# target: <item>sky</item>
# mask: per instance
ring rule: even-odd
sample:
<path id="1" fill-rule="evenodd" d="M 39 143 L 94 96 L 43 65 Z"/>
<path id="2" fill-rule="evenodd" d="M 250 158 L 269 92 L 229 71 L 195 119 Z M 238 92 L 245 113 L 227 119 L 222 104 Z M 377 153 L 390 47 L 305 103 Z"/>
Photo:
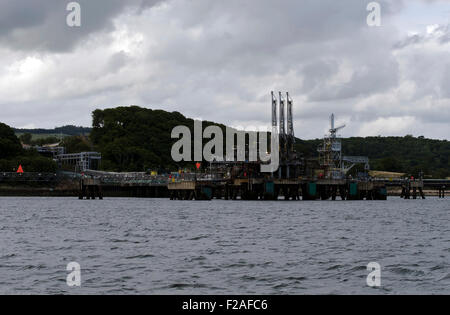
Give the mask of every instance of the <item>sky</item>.
<path id="1" fill-rule="evenodd" d="M 133 105 L 179 112 L 188 117 L 218 122 L 239 128 L 255 128 L 271 125 L 271 91 L 289 92 L 294 101 L 294 123 L 296 136 L 304 139 L 321 138 L 329 127 L 329 116 L 334 112 L 338 124 L 346 124 L 341 136 L 403 136 L 408 134 L 438 139 L 450 139 L 450 1 L 428 0 L 380 0 L 381 26 L 369 26 L 367 22 L 367 4 L 372 1 L 355 0 L 79 0 L 81 11 L 81 27 L 69 27 L 66 21 L 68 0 L 0 0 L 0 121 L 16 128 L 50 128 L 67 124 L 91 126 L 91 112 L 96 109 Z"/>

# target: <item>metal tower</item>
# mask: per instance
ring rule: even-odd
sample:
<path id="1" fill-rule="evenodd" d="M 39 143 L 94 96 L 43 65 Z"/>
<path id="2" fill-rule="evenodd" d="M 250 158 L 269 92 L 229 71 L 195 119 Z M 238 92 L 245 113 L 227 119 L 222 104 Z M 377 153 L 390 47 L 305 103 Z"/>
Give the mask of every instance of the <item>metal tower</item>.
<path id="1" fill-rule="evenodd" d="M 286 130 L 285 109 L 285 100 L 283 96 L 282 92 L 279 92 L 280 118 L 279 116 L 280 124 L 280 142 L 279 140 L 280 148 L 280 159 L 283 163 L 287 158 L 287 139 Z"/>
<path id="2" fill-rule="evenodd" d="M 272 127 L 276 128 L 279 120 L 279 149 L 280 165 L 277 173 L 279 178 L 297 178 L 299 174 L 303 174 L 306 169 L 302 168 L 305 164 L 304 159 L 300 158 L 296 151 L 294 146 L 295 142 L 293 112 L 293 101 L 288 93 L 286 93 L 286 100 L 284 97 L 284 93 L 280 92 L 278 97 L 279 103 L 279 112 L 277 109 L 277 98 L 272 90 Z M 287 100 L 287 113 L 285 108 L 286 102 Z M 279 117 L 277 121 L 277 113 L 279 113 Z M 287 126 L 286 123 L 286 115 L 287 117 Z M 287 134 L 286 131 L 286 126 L 287 128 Z"/>
<path id="3" fill-rule="evenodd" d="M 333 113 L 330 117 L 330 124 L 331 126 L 330 131 L 330 135 L 332 138 L 336 138 L 336 135 L 338 131 L 346 127 L 346 125 L 343 125 L 339 127 L 335 128 L 335 116 Z"/>
<path id="4" fill-rule="evenodd" d="M 286 136 L 285 119 L 285 101 L 281 92 L 279 92 L 280 108 L 280 134 L 283 138 Z"/>
<path id="5" fill-rule="evenodd" d="M 319 162 L 325 173 L 324 174 L 325 177 L 334 179 L 343 178 L 356 164 L 365 164 L 365 171 L 370 169 L 369 161 L 368 157 L 360 156 L 342 156 L 342 143 L 341 139 L 337 134 L 339 130 L 343 129 L 346 125 L 335 127 L 335 116 L 333 113 L 330 118 L 330 126 L 329 135 L 325 136 L 323 143 L 318 147 L 319 157 Z"/>
<path id="6" fill-rule="evenodd" d="M 295 135 L 294 135 L 293 114 L 293 101 L 290 97 L 288 92 L 286 93 L 287 97 L 287 134 L 288 140 L 287 138 L 288 143 L 287 145 L 288 155 L 290 156 L 294 154 Z"/>
<path id="7" fill-rule="evenodd" d="M 278 126 L 277 115 L 277 97 L 276 99 L 275 95 L 273 91 L 271 92 L 272 98 L 272 127 L 276 127 Z"/>
<path id="8" fill-rule="evenodd" d="M 292 109 L 293 105 L 293 101 L 290 97 L 288 92 L 286 93 L 287 97 L 287 135 L 290 137 L 294 137 L 293 116 L 293 112 Z"/>
<path id="9" fill-rule="evenodd" d="M 330 118 L 330 125 L 329 134 L 324 137 L 323 143 L 319 146 L 318 150 L 319 154 L 319 162 L 321 166 L 324 170 L 324 176 L 328 178 L 343 178 L 342 165 L 342 146 L 341 139 L 337 136 L 337 132 L 345 127 L 345 124 L 339 127 L 335 127 L 335 117 L 333 113 Z"/>

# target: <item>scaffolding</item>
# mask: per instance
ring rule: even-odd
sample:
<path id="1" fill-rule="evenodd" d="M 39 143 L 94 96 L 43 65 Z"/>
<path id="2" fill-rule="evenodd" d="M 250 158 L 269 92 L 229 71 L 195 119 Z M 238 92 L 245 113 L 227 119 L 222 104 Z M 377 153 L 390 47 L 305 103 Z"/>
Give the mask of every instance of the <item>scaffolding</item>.
<path id="1" fill-rule="evenodd" d="M 101 159 L 101 153 L 95 152 L 80 152 L 82 153 L 68 154 L 61 154 L 56 157 L 57 161 L 60 167 L 67 166 L 71 167 L 75 172 L 84 172 L 87 170 L 94 170 L 98 169 Z"/>
<path id="2" fill-rule="evenodd" d="M 321 168 L 324 172 L 323 176 L 326 178 L 335 179 L 340 179 L 344 178 L 352 168 L 358 164 L 364 164 L 364 165 L 366 171 L 370 170 L 369 158 L 364 156 L 343 156 L 342 151 L 342 138 L 337 134 L 339 130 L 345 128 L 345 125 L 335 127 L 335 116 L 333 113 L 330 117 L 330 127 L 329 134 L 324 137 L 322 144 L 318 147 L 319 159 L 319 163 Z"/>

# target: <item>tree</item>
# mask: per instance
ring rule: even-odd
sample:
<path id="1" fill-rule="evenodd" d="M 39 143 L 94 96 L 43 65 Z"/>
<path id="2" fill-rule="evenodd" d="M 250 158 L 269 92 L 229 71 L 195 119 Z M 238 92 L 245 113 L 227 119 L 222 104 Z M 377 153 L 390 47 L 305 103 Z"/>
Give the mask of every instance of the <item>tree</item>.
<path id="1" fill-rule="evenodd" d="M 19 138 L 22 143 L 30 145 L 32 141 L 32 134 L 30 133 L 24 133 L 26 134 L 22 134 Z"/>
<path id="2" fill-rule="evenodd" d="M 193 135 L 194 120 L 187 118 L 178 112 L 171 113 L 160 110 L 153 110 L 135 106 L 98 110 L 92 112 L 93 128 L 89 137 L 96 149 L 102 153 L 102 169 L 116 171 L 146 171 L 150 168 L 162 167 L 171 170 L 176 170 L 180 167 L 192 166 L 194 163 L 174 163 L 170 154 L 172 145 L 176 140 L 171 139 L 171 132 L 173 128 L 180 125 L 187 126 Z M 371 163 L 371 168 L 376 170 L 411 173 L 422 171 L 427 175 L 443 177 L 450 177 L 450 142 L 446 141 L 417 138 L 410 135 L 403 137 L 356 137 L 343 139 L 343 155 L 358 156 L 369 156 Z M 296 150 L 306 158 L 317 158 L 317 148 L 322 139 L 308 140 L 296 139 Z M 212 122 L 203 122 L 203 128 L 212 125 Z M 222 129 L 225 135 L 225 126 L 219 125 Z"/>
<path id="3" fill-rule="evenodd" d="M 402 165 L 400 161 L 394 157 L 388 157 L 381 159 L 378 163 L 378 167 L 376 168 L 384 171 L 395 172 L 403 172 L 404 170 Z"/>
<path id="4" fill-rule="evenodd" d="M 84 136 L 69 136 L 71 137 L 66 137 L 61 144 L 61 145 L 65 147 L 66 153 L 76 153 L 93 151 L 93 146 L 88 137 Z"/>
<path id="5" fill-rule="evenodd" d="M 0 122 L 0 159 L 7 159 L 18 155 L 22 152 L 22 148 L 19 140 L 16 136 L 13 130 L 8 126 Z"/>
<path id="6" fill-rule="evenodd" d="M 41 156 L 34 150 L 23 150 L 19 140 L 16 136 L 13 129 L 4 124 L 0 123 L 0 171 L 7 172 L 14 171 L 21 164 L 27 172 L 52 172 L 56 171 L 57 165 L 52 159 Z"/>

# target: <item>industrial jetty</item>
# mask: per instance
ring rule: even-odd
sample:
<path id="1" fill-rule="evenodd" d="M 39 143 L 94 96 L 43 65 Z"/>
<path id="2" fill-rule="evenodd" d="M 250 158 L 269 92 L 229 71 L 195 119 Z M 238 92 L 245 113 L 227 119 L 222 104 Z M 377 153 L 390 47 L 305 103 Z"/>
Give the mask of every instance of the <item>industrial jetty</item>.
<path id="1" fill-rule="evenodd" d="M 388 192 L 394 188 L 401 192 L 400 196 L 405 199 L 425 199 L 424 189 L 439 191 L 439 197 L 444 198 L 450 180 L 425 180 L 421 178 L 373 178 L 368 175 L 370 168 L 369 158 L 364 156 L 346 156 L 343 152 L 342 142 L 338 132 L 346 126 L 335 126 L 335 115 L 331 114 L 329 131 L 318 148 L 318 158 L 308 160 L 297 153 L 294 146 L 296 139 L 294 134 L 293 101 L 288 93 L 275 95 L 272 91 L 272 126 L 279 133 L 279 153 L 280 161 L 278 170 L 272 173 L 260 173 L 261 162 L 244 162 L 211 160 L 203 173 L 183 173 L 170 176 L 160 176 L 143 173 L 110 173 L 86 170 L 80 180 L 79 199 L 89 199 L 102 198 L 104 194 L 134 197 L 164 197 L 173 200 L 210 200 L 214 199 L 239 200 L 387 200 Z M 355 175 L 350 175 L 350 171 L 355 168 L 362 170 Z"/>

